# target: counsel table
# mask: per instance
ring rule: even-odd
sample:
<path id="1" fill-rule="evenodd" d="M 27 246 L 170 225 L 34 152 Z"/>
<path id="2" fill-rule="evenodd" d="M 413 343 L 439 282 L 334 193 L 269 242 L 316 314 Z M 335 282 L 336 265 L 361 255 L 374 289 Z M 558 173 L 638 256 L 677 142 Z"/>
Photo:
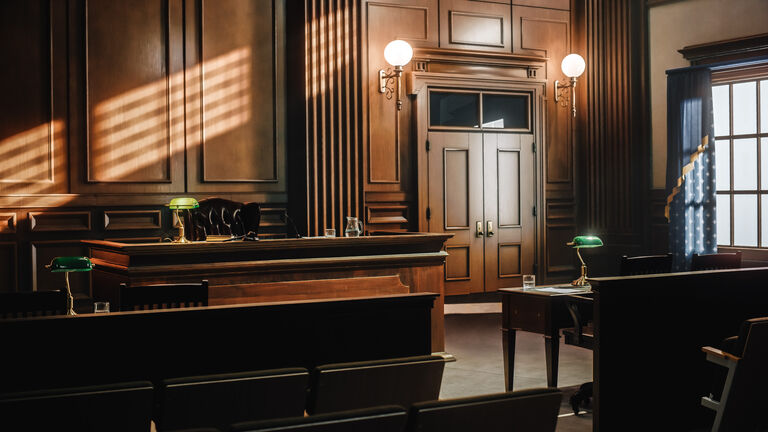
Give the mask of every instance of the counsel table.
<path id="1" fill-rule="evenodd" d="M 94 300 L 109 300 L 121 282 L 131 285 L 209 281 L 209 305 L 316 299 L 341 298 L 423 292 L 439 293 L 432 311 L 432 347 L 434 352 L 444 351 L 443 299 L 444 287 L 443 268 L 447 253 L 443 251 L 444 243 L 452 234 L 405 233 L 401 235 L 368 236 L 353 238 L 338 237 L 330 238 L 271 239 L 254 241 L 131 244 L 93 240 L 83 240 L 91 248 L 91 257 L 95 267 L 92 273 Z"/>
<path id="2" fill-rule="evenodd" d="M 503 315 L 502 330 L 502 337 L 504 360 L 504 369 L 506 390 L 511 391 L 513 387 L 515 347 L 517 330 L 543 334 L 545 341 L 547 383 L 548 387 L 557 387 L 559 352 L 560 329 L 573 326 L 573 321 L 565 303 L 571 294 L 585 295 L 590 290 L 568 285 L 554 285 L 552 286 L 538 286 L 534 289 L 510 288 L 499 289 L 502 299 L 502 311 Z"/>

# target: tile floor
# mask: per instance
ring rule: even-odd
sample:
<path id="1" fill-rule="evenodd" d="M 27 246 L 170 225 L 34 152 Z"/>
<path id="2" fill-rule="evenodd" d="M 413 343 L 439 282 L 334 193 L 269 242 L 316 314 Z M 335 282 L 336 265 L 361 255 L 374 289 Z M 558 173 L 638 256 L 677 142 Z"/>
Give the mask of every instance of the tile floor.
<path id="1" fill-rule="evenodd" d="M 501 321 L 500 304 L 480 304 L 446 305 L 445 325 L 446 329 L 446 351 L 456 357 L 456 362 L 446 363 L 440 399 L 504 392 L 503 358 L 501 334 Z M 558 386 L 565 392 L 558 422 L 557 432 L 586 432 L 592 430 L 592 416 L 589 408 L 580 416 L 574 416 L 568 402 L 570 396 L 581 384 L 592 380 L 592 352 L 581 348 L 565 345 L 561 341 Z M 514 384 L 514 390 L 546 386 L 544 343 L 541 335 L 518 331 Z"/>

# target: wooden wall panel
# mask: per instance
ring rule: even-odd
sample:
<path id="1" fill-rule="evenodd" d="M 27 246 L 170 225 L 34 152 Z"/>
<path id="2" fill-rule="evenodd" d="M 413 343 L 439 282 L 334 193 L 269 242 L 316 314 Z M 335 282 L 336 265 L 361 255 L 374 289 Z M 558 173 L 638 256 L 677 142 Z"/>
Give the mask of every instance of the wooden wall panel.
<path id="1" fill-rule="evenodd" d="M 292 115 L 290 121 L 297 126 L 290 130 L 289 140 L 295 144 L 292 164 L 297 170 L 292 179 L 292 203 L 294 215 L 307 215 L 296 223 L 309 235 L 322 235 L 324 228 L 335 228 L 338 233 L 343 233 L 347 216 L 363 217 L 363 145 L 364 139 L 363 96 L 361 92 L 362 71 L 359 60 L 364 55 L 360 43 L 361 34 L 360 20 L 361 6 L 359 0 L 306 0 L 299 10 L 297 4 L 286 15 L 292 18 L 288 33 L 296 38 L 289 38 L 288 51 L 292 53 L 304 52 L 300 64 L 296 54 L 293 59 L 296 63 L 289 73 L 296 85 L 288 89 L 290 102 L 296 104 L 289 110 Z"/>
<path id="2" fill-rule="evenodd" d="M 17 228 L 17 216 L 15 212 L 9 213 L 0 213 L 0 234 L 12 234 L 16 232 Z"/>
<path id="3" fill-rule="evenodd" d="M 75 75 L 83 77 L 84 90 L 76 84 L 72 91 L 87 95 L 75 111 L 73 140 L 84 144 L 75 148 L 76 164 L 85 170 L 72 170 L 73 188 L 75 192 L 170 192 L 183 190 L 183 118 L 182 17 L 180 0 L 161 2 L 154 0 L 88 0 L 73 3 L 70 19 L 75 28 L 70 46 L 73 55 L 80 56 Z M 81 42 L 84 50 L 79 52 Z"/>
<path id="4" fill-rule="evenodd" d="M 91 213 L 88 211 L 45 211 L 43 212 L 29 212 L 28 216 L 30 227 L 30 231 L 36 232 L 49 231 L 89 231 L 91 228 Z"/>
<path id="5" fill-rule="evenodd" d="M 105 210 L 103 213 L 103 226 L 106 231 L 123 230 L 161 229 L 162 225 L 162 214 L 160 210 Z"/>
<path id="6" fill-rule="evenodd" d="M 186 20 L 186 98 L 188 190 L 193 191 L 252 191 L 285 192 L 285 138 L 282 129 L 284 124 L 283 7 L 280 1 L 227 0 L 223 1 L 203 0 L 199 2 L 187 1 Z"/>
<path id="7" fill-rule="evenodd" d="M 68 162 L 66 132 L 66 8 L 63 2 L 44 0 L 25 1 L 6 1 L 0 3 L 0 57 L 5 65 L 0 82 L 0 94 L 2 98 L 0 105 L 0 188 L 0 193 L 67 193 L 67 172 Z"/>
<path id="8" fill-rule="evenodd" d="M 645 49 L 645 13 L 641 2 L 596 0 L 588 0 L 586 4 L 586 71 L 581 81 L 586 85 L 579 90 L 587 97 L 587 110 L 579 119 L 583 126 L 584 164 L 588 169 L 584 172 L 586 227 L 591 231 L 615 237 L 610 243 L 618 247 L 622 244 L 639 246 L 648 236 L 644 235 L 648 207 L 649 151 L 647 128 L 644 55 Z"/>
<path id="9" fill-rule="evenodd" d="M 440 0 L 440 47 L 447 48 L 509 52 L 511 44 L 510 6 L 494 3 L 463 0 Z"/>
<path id="10" fill-rule="evenodd" d="M 396 111 L 395 97 L 388 99 L 378 91 L 378 71 L 392 69 L 382 56 L 385 46 L 394 39 L 404 39 L 414 46 L 438 46 L 437 0 L 417 1 L 368 2 L 366 12 L 367 84 L 365 88 L 368 95 L 369 125 L 367 157 L 368 174 L 366 191 L 399 191 L 406 190 L 411 178 L 410 173 L 411 166 L 409 155 L 409 147 L 410 105 L 403 89 L 404 106 L 402 111 Z M 401 85 L 405 86 L 405 75 L 413 66 L 409 64 L 405 68 Z"/>
<path id="11" fill-rule="evenodd" d="M 13 292 L 18 290 L 17 275 L 18 267 L 18 247 L 16 242 L 0 242 L 0 292 Z"/>

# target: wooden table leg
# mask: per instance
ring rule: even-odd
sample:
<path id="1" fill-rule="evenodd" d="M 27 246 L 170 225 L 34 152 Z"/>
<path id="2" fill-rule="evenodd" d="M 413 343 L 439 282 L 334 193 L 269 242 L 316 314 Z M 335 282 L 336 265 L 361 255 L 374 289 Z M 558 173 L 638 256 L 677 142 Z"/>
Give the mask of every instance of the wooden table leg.
<path id="1" fill-rule="evenodd" d="M 502 328 L 502 343 L 503 347 L 505 387 L 507 391 L 512 391 L 513 387 L 514 371 L 514 363 L 516 339 L 516 329 L 508 329 Z"/>
<path id="2" fill-rule="evenodd" d="M 554 335 L 544 335 L 545 343 L 546 364 L 547 376 L 547 383 L 548 387 L 557 387 L 559 355 L 559 332 L 555 332 Z"/>

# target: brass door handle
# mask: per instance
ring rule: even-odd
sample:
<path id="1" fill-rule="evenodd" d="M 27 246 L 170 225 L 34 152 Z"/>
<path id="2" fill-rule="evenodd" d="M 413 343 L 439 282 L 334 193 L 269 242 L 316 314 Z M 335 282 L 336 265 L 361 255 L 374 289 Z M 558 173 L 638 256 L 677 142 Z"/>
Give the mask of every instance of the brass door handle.
<path id="1" fill-rule="evenodd" d="M 476 237 L 483 237 L 484 233 L 483 232 L 483 225 L 482 221 L 477 221 L 476 224 Z"/>
<path id="2" fill-rule="evenodd" d="M 492 237 L 495 233 L 494 234 L 493 222 L 489 220 L 488 222 L 487 220 L 487 237 Z"/>

